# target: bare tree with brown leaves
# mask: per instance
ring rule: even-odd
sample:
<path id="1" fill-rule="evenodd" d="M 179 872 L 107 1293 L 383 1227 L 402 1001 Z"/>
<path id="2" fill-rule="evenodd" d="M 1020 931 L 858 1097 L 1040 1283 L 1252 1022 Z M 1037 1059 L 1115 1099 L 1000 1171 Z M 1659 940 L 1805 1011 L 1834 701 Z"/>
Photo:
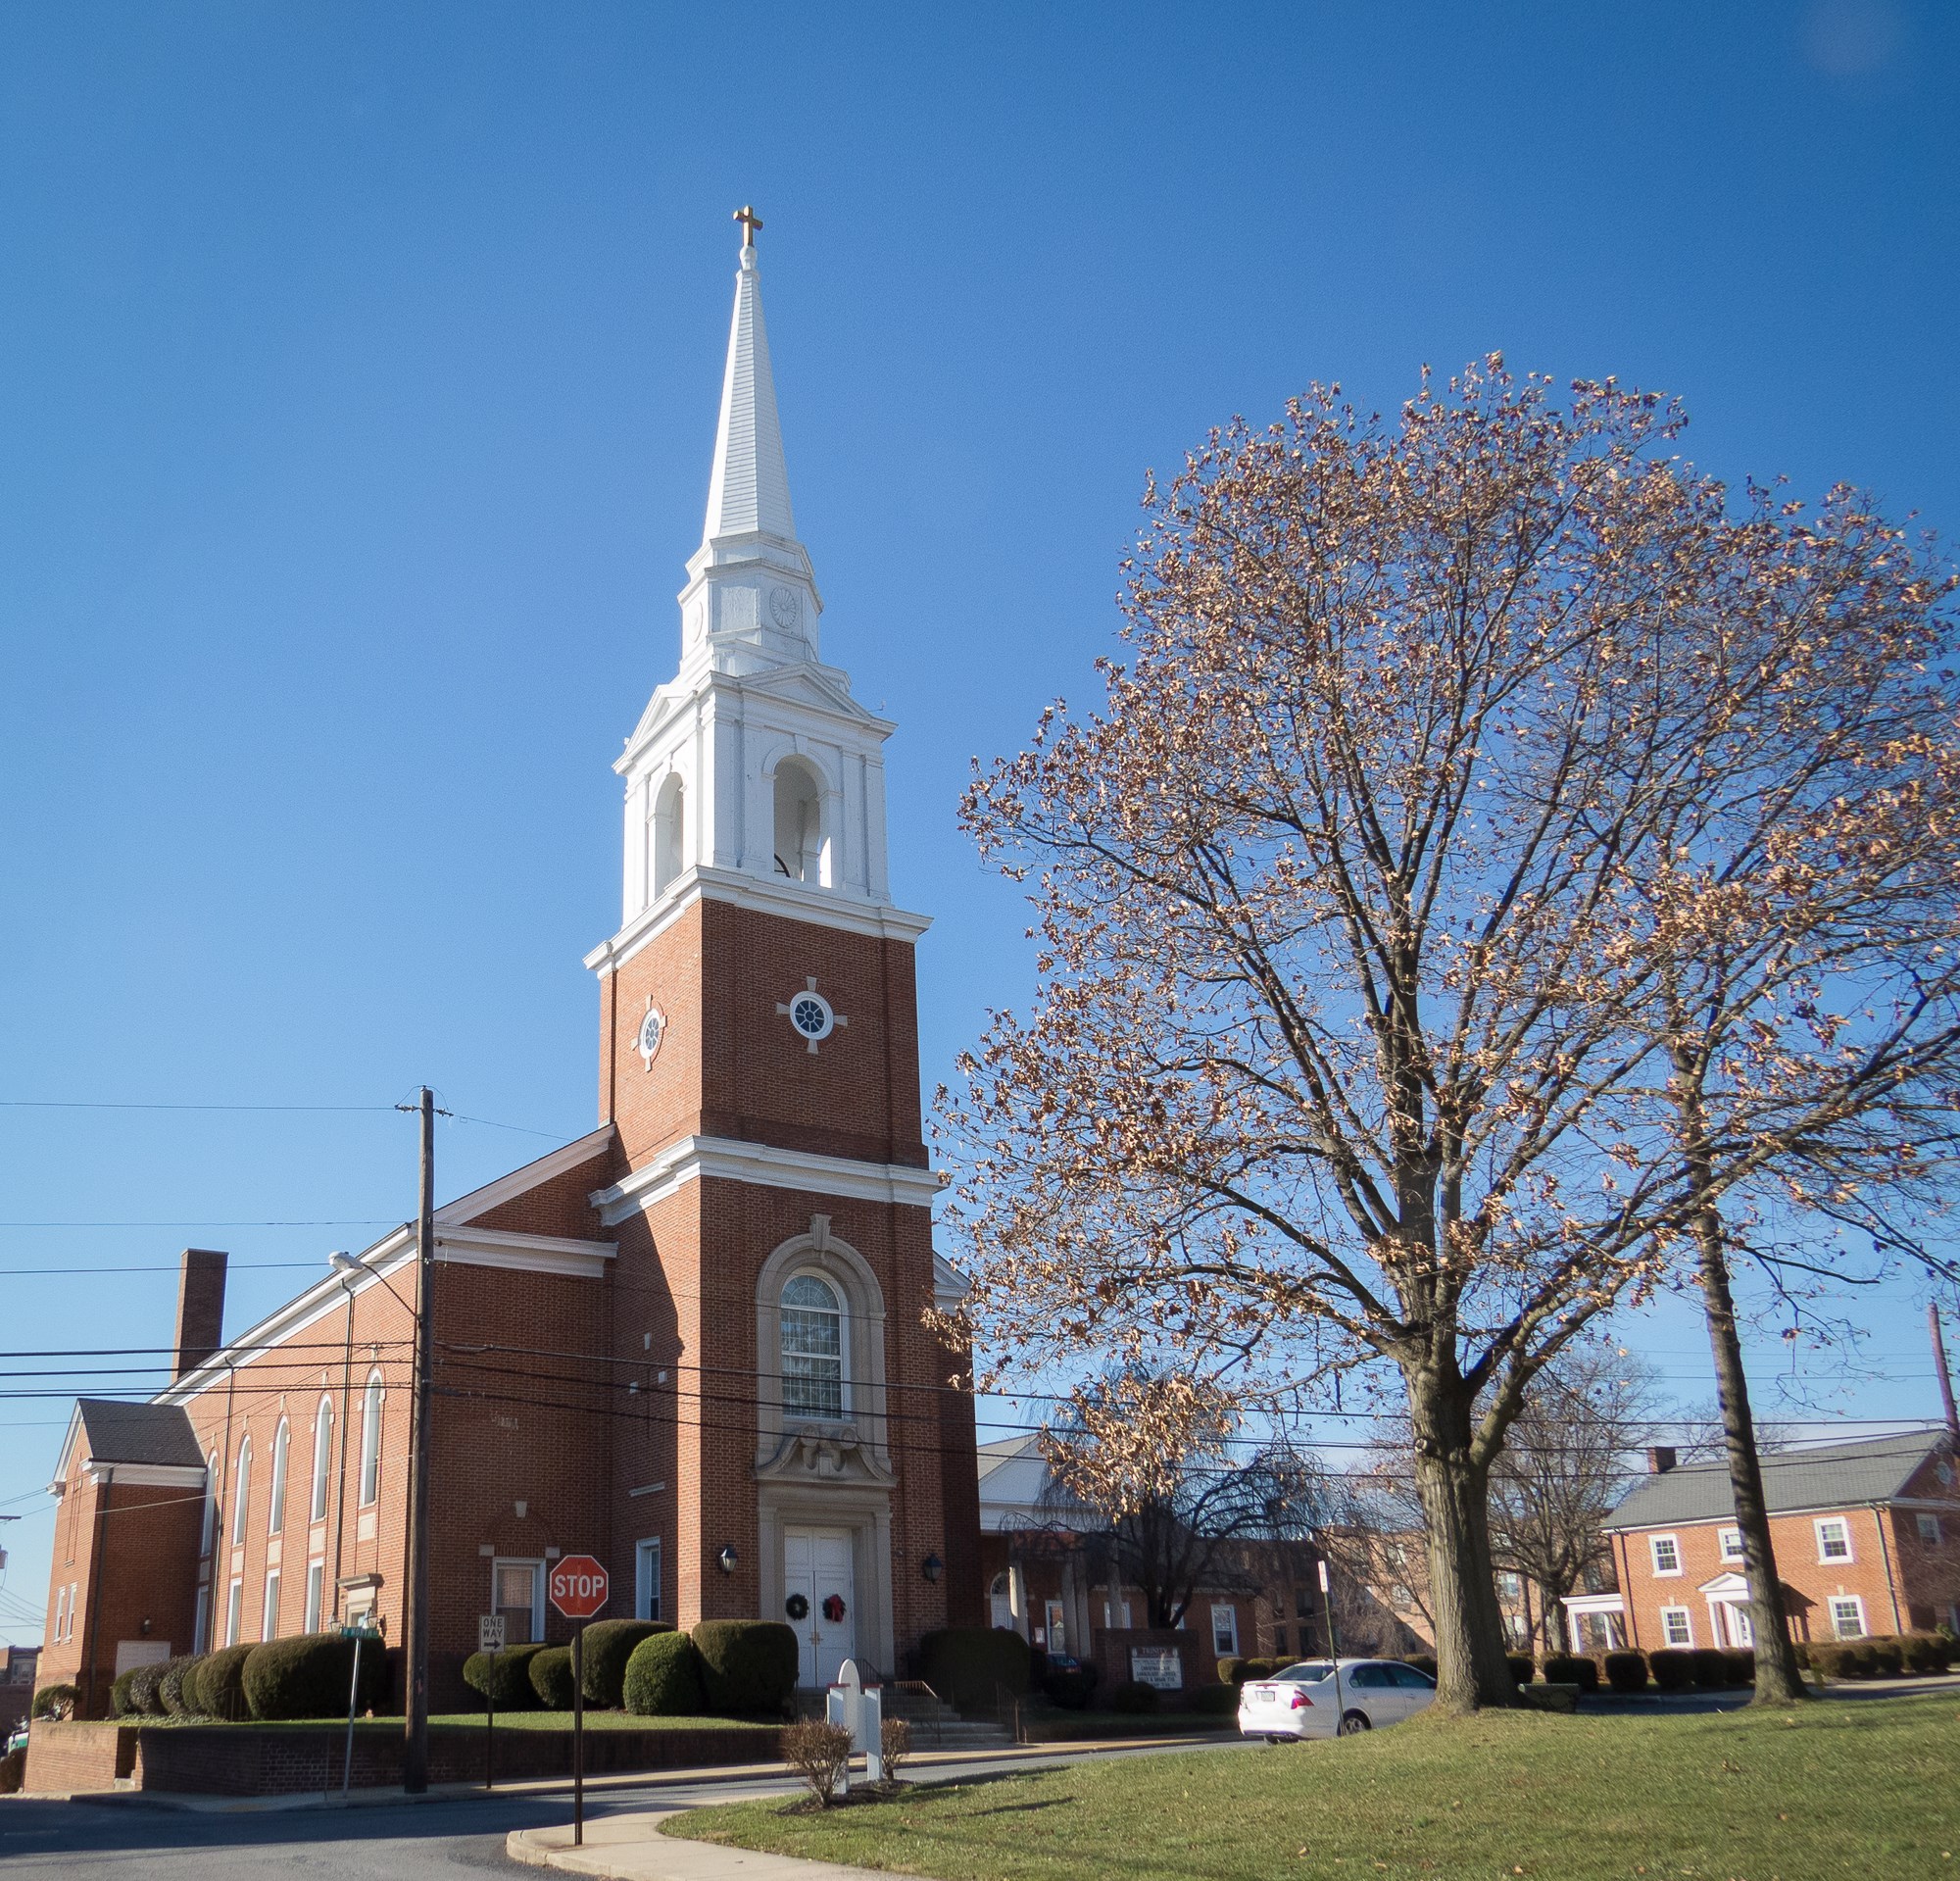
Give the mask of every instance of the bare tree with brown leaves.
<path id="1" fill-rule="evenodd" d="M 1243 1411 L 1286 1409 L 1342 1368 L 1388 1366 L 1399 1381 L 1413 1439 L 1446 1710 L 1511 1701 L 1489 1529 L 1488 1478 L 1532 1378 L 1603 1311 L 1657 1281 L 1698 1212 L 1758 1165 L 1676 1153 L 1665 1113 L 1670 1025 L 1653 957 L 1629 954 L 1627 935 L 1655 932 L 1650 889 L 1700 778 L 1678 762 L 1697 706 L 1677 653 L 1717 609 L 1778 604 L 1774 569 L 1825 540 L 1758 497 L 1735 520 L 1723 489 L 1669 455 L 1680 415 L 1611 384 L 1575 386 L 1565 409 L 1493 361 L 1443 390 L 1426 385 L 1394 422 L 1363 419 L 1317 391 L 1269 430 L 1218 432 L 1152 507 L 1128 597 L 1125 662 L 1104 665 L 1105 706 L 1083 719 L 1052 708 L 1032 748 L 976 780 L 963 814 L 984 848 L 1032 889 L 1042 987 L 1029 1018 L 999 1015 L 946 1106 L 976 1286 L 964 1321 L 1009 1373 L 1055 1375 L 1094 1354 L 1205 1379 Z M 1847 529 L 1811 604 L 1932 633 L 1942 596 L 1895 537 Z"/>

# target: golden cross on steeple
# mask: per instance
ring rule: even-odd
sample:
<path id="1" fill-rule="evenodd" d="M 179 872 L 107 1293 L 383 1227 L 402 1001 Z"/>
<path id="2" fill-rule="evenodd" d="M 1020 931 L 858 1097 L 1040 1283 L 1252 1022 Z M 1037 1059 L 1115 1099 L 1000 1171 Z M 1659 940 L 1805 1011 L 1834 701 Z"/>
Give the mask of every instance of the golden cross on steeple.
<path id="1" fill-rule="evenodd" d="M 733 220 L 744 226 L 743 248 L 748 249 L 755 247 L 754 234 L 763 226 L 762 221 L 751 206 L 745 205 L 733 214 Z"/>

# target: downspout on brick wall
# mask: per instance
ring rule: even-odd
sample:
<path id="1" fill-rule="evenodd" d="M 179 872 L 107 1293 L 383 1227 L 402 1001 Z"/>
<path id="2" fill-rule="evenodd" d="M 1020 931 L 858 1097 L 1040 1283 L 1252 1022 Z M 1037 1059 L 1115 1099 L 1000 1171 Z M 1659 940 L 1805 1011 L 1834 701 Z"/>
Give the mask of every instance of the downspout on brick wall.
<path id="1" fill-rule="evenodd" d="M 114 1465 L 105 1465 L 95 1512 L 90 1580 L 90 1623 L 85 1673 L 76 1711 L 92 1714 L 98 1670 L 98 1654 L 100 1623 L 100 1589 L 105 1539 L 104 1530 L 114 1484 Z"/>
<path id="2" fill-rule="evenodd" d="M 1898 1591 L 1891 1555 L 1886 1532 L 1886 1512 L 1885 1505 L 1875 1504 L 1870 1507 L 1874 1515 L 1893 1622 L 1892 1631 L 1895 1637 L 1901 1631 Z"/>

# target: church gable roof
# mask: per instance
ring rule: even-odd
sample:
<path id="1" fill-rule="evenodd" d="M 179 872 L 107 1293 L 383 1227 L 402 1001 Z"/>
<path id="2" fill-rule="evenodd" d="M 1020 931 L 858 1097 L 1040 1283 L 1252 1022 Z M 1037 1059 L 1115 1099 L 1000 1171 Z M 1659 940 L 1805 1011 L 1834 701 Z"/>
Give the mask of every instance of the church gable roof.
<path id="1" fill-rule="evenodd" d="M 180 1406 L 79 1398 L 74 1416 L 85 1438 L 89 1460 L 94 1463 L 201 1468 L 205 1460 L 187 1413 Z M 73 1426 L 69 1445 L 65 1450 L 64 1466 L 73 1445 Z"/>

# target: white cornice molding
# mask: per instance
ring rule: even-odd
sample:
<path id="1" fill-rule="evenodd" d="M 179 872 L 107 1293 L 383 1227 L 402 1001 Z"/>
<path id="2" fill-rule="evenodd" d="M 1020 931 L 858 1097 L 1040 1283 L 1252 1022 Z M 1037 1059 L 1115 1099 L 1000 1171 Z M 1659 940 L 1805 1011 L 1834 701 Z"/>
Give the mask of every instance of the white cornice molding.
<path id="1" fill-rule="evenodd" d="M 436 1210 L 434 1219 L 438 1229 L 465 1225 L 501 1205 L 606 1153 L 613 1137 L 613 1125 L 609 1121 L 583 1136 Z"/>
<path id="2" fill-rule="evenodd" d="M 764 879 L 739 871 L 698 865 L 682 872 L 653 904 L 584 958 L 584 965 L 602 976 L 617 969 L 665 930 L 697 900 L 710 900 L 847 932 L 914 943 L 931 927 L 931 917 L 898 909 L 894 905 L 844 899 L 834 891 L 780 879 Z"/>
<path id="3" fill-rule="evenodd" d="M 590 1199 L 606 1226 L 612 1226 L 672 1194 L 692 1180 L 716 1178 L 889 1204 L 929 1208 L 942 1189 L 942 1177 L 932 1169 L 805 1153 L 735 1139 L 689 1137 L 676 1141 L 618 1183 L 594 1193 Z"/>
<path id="4" fill-rule="evenodd" d="M 618 1252 L 615 1243 L 466 1228 L 438 1229 L 435 1258 L 441 1262 L 526 1271 L 600 1278 Z"/>
<path id="5" fill-rule="evenodd" d="M 84 1465 L 84 1471 L 91 1481 L 99 1485 L 104 1483 L 201 1488 L 205 1486 L 208 1470 L 202 1465 L 167 1465 L 90 1461 Z"/>

